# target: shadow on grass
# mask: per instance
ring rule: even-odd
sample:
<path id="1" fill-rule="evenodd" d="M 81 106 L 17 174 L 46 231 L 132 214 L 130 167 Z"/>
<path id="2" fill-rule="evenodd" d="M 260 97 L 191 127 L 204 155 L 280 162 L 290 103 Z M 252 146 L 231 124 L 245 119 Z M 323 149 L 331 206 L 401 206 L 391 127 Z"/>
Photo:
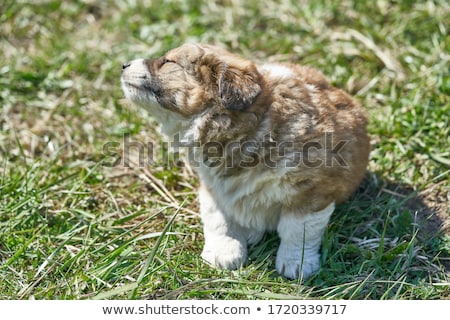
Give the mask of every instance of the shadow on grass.
<path id="1" fill-rule="evenodd" d="M 422 193 L 414 190 L 410 186 L 389 181 L 377 178 L 376 174 L 369 172 L 358 190 L 349 201 L 356 204 L 361 203 L 362 209 L 371 210 L 366 218 L 382 220 L 386 216 L 385 234 L 395 238 L 408 237 L 415 239 L 419 245 L 431 245 L 431 249 L 440 249 L 438 243 L 446 241 L 444 238 L 450 235 L 449 221 L 444 211 L 447 205 L 446 203 L 439 203 L 434 200 L 430 200 Z M 450 269 L 449 250 L 440 250 L 436 258 L 442 263 L 442 267 L 448 272 Z M 337 209 L 346 212 L 347 204 L 343 204 Z M 435 253 L 432 250 L 428 254 Z M 431 202 L 434 206 L 429 206 Z M 371 205 L 368 201 L 372 201 Z"/>
<path id="2" fill-rule="evenodd" d="M 312 288 L 311 295 L 323 298 L 360 298 L 376 299 L 425 298 L 435 299 L 448 294 L 448 285 L 443 289 L 448 282 L 450 266 L 450 257 L 449 253 L 450 239 L 446 233 L 445 222 L 435 209 L 428 206 L 423 196 L 406 186 L 379 179 L 374 173 L 368 173 L 355 194 L 346 202 L 337 207 L 324 237 L 321 252 L 322 267 L 317 273 L 305 281 L 304 285 Z M 279 240 L 276 234 L 269 234 L 264 238 L 262 243 L 250 249 L 250 263 L 263 269 L 273 268 Z M 273 277 L 278 277 L 274 272 Z"/>

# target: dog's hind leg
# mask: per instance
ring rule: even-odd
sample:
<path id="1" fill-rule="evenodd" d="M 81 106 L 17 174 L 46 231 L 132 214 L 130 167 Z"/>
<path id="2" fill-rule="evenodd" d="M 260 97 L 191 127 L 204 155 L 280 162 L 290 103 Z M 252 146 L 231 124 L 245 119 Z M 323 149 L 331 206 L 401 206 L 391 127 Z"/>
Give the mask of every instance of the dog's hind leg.
<path id="1" fill-rule="evenodd" d="M 277 230 L 281 240 L 276 259 L 276 268 L 278 272 L 288 278 L 294 279 L 299 278 L 305 279 L 314 272 L 318 270 L 320 266 L 319 257 L 319 251 L 321 244 L 323 235 L 331 215 L 335 207 L 333 202 L 324 209 L 314 213 L 301 215 L 292 213 L 283 213 L 280 219 Z"/>

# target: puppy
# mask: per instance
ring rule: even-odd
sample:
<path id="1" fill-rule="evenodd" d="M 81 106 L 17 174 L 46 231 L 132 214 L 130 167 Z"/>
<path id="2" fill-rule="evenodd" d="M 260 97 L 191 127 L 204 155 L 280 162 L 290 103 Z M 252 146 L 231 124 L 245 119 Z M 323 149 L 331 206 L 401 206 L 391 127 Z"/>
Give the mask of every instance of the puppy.
<path id="1" fill-rule="evenodd" d="M 127 99 L 149 110 L 160 123 L 162 132 L 187 148 L 189 161 L 198 174 L 200 182 L 199 198 L 205 241 L 202 257 L 213 266 L 235 270 L 246 262 L 248 245 L 258 243 L 266 230 L 277 230 L 281 241 L 276 258 L 276 271 L 288 278 L 305 278 L 319 269 L 319 251 L 324 231 L 336 204 L 345 200 L 357 187 L 365 173 L 369 151 L 369 139 L 366 132 L 366 117 L 358 104 L 346 93 L 330 85 L 321 73 L 309 67 L 286 64 L 257 64 L 214 46 L 198 44 L 186 44 L 155 59 L 140 59 L 124 64 L 122 68 L 121 84 Z"/>

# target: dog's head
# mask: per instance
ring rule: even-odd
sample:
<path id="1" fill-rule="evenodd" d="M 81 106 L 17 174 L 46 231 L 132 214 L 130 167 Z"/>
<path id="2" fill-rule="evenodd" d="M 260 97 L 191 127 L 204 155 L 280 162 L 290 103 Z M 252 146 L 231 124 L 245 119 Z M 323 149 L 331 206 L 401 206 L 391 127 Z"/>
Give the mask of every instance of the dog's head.
<path id="1" fill-rule="evenodd" d="M 261 92 L 262 88 L 262 77 L 253 63 L 214 46 L 195 44 L 187 44 L 167 52 L 164 56 L 154 59 L 140 59 L 132 61 L 123 65 L 121 81 L 123 89 L 127 98 L 136 103 L 142 105 L 156 104 L 165 109 L 187 117 L 200 113 L 210 106 L 223 108 L 225 110 L 236 110 L 241 111 L 246 109 L 251 105 Z"/>

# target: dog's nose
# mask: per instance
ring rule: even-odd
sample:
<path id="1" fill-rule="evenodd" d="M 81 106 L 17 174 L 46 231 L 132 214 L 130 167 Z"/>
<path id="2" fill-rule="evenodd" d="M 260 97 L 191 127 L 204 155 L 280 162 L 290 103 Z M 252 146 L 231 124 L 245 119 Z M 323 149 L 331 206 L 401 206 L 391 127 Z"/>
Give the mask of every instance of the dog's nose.
<path id="1" fill-rule="evenodd" d="M 131 64 L 132 63 L 126 62 L 128 63 L 124 63 L 122 66 L 122 71 L 129 67 Z"/>

